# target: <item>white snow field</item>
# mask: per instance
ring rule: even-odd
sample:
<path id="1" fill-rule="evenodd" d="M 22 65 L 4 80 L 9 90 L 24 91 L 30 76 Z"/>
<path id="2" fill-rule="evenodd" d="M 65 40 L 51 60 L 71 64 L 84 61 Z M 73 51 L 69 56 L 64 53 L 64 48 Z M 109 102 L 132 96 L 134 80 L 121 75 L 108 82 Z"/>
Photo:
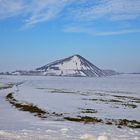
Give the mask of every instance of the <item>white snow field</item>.
<path id="1" fill-rule="evenodd" d="M 140 75 L 123 74 L 114 76 L 99 78 L 74 77 L 36 76 L 0 76 L 0 140 L 140 140 Z"/>

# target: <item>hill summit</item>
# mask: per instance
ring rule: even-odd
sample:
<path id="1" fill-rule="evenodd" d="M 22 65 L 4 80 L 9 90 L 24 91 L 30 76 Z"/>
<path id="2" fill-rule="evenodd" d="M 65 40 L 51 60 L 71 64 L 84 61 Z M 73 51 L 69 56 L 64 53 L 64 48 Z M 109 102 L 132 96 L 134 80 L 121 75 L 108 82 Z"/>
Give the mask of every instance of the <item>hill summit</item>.
<path id="1" fill-rule="evenodd" d="M 40 67 L 35 70 L 42 72 L 43 72 L 43 75 L 58 76 L 72 76 L 77 77 L 75 76 L 92 77 L 97 77 L 106 76 L 108 75 L 105 71 L 100 69 L 90 62 L 81 56 L 79 55 L 72 55 L 74 56 L 70 56 L 70 57 L 55 61 L 44 66 Z"/>

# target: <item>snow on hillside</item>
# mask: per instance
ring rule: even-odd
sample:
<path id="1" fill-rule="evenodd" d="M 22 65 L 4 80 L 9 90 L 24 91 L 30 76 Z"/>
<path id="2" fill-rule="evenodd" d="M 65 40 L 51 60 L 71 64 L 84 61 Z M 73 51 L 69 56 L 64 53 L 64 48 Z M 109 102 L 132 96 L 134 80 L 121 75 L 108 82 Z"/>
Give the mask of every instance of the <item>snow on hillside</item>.
<path id="1" fill-rule="evenodd" d="M 36 69 L 36 70 L 44 72 L 44 75 L 48 75 L 63 76 L 79 76 L 96 77 L 107 76 L 108 74 L 94 65 L 90 62 L 81 56 L 79 55 L 73 55 L 73 56 L 60 60 L 58 60 L 56 61 L 39 68 Z"/>
<path id="2" fill-rule="evenodd" d="M 53 62 L 41 67 L 34 70 L 28 70 L 30 71 L 22 70 L 18 70 L 11 72 L 4 72 L 0 73 L 0 75 L 24 75 L 41 76 L 60 76 L 77 77 L 99 77 L 110 76 L 120 74 L 112 70 L 104 70 L 100 69 L 84 58 L 82 56 L 78 55 L 74 55 L 67 58 L 55 61 L 56 62 Z"/>

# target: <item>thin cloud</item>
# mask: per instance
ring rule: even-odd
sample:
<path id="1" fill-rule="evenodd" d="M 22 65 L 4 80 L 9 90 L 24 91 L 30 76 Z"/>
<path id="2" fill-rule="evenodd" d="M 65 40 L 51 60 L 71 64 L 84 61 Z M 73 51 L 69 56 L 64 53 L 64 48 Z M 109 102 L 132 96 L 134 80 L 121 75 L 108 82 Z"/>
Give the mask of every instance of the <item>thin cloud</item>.
<path id="1" fill-rule="evenodd" d="M 0 0 L 0 19 L 2 20 L 11 17 L 15 16 L 19 16 L 23 17 L 23 25 L 29 27 L 35 25 L 42 22 L 47 22 L 51 20 L 56 20 L 54 19 L 59 18 L 62 20 L 67 20 L 67 22 L 78 22 L 76 23 L 83 22 L 95 22 L 101 19 L 102 20 L 106 20 L 111 22 L 118 21 L 132 20 L 136 19 L 140 17 L 140 0 L 78 0 L 80 1 L 74 0 Z"/>
<path id="2" fill-rule="evenodd" d="M 90 3 L 89 5 L 85 7 L 83 4 L 79 9 L 73 9 L 73 14 L 77 15 L 74 17 L 78 20 L 85 21 L 93 21 L 103 18 L 101 19 L 105 18 L 107 20 L 130 20 L 138 18 L 140 15 L 140 1 L 138 0 L 105 0 L 99 0 L 99 1 L 95 3 L 95 2 Z"/>
<path id="3" fill-rule="evenodd" d="M 130 30 L 126 29 L 128 30 L 115 31 L 107 32 L 101 32 L 94 34 L 97 36 L 110 36 L 119 35 L 131 33 L 140 33 L 140 29 L 128 29 Z"/>
<path id="4" fill-rule="evenodd" d="M 87 28 L 83 27 L 78 26 L 80 27 L 76 26 L 67 26 L 69 27 L 65 27 L 62 31 L 64 32 L 77 33 L 89 33 L 87 34 L 91 33 L 91 30 Z"/>
<path id="5" fill-rule="evenodd" d="M 0 19 L 3 19 L 14 16 L 21 14 L 22 14 L 25 7 L 25 5 L 24 5 L 22 0 L 9 0 L 11 1 L 7 0 L 0 0 Z"/>
<path id="6" fill-rule="evenodd" d="M 95 36 L 113 36 L 126 34 L 135 33 L 140 33 L 140 29 L 127 29 L 115 31 L 108 31 L 102 32 L 98 32 L 92 29 L 84 27 L 72 26 L 68 26 L 70 27 L 65 27 L 63 30 L 63 32 L 78 33 L 82 33 L 89 34 Z"/>
<path id="7" fill-rule="evenodd" d="M 24 20 L 24 24 L 27 26 L 29 26 L 42 22 L 46 22 L 54 18 L 58 17 L 61 12 L 64 8 L 65 7 L 70 3 L 74 1 L 75 0 L 33 0 L 29 1 L 25 0 L 0 0 L 0 19 L 3 19 L 14 16 L 23 16 Z"/>
<path id="8" fill-rule="evenodd" d="M 34 24 L 42 22 L 46 22 L 53 19 L 57 18 L 61 12 L 62 10 L 63 12 L 64 7 L 70 3 L 68 0 L 45 0 L 43 1 L 37 1 L 35 4 L 35 2 L 31 5 L 30 9 L 32 10 L 30 10 L 31 16 L 28 17 L 25 22 L 28 27 L 29 24 L 29 26 Z"/>

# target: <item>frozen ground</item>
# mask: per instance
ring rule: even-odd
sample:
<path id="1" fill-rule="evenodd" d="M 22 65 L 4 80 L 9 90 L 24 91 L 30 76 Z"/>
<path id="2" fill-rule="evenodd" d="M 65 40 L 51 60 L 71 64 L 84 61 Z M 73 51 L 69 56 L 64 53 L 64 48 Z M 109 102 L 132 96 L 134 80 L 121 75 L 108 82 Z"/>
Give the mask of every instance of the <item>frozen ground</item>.
<path id="1" fill-rule="evenodd" d="M 0 140 L 46 140 L 78 140 L 82 139 L 93 140 L 140 140 L 140 75 L 119 75 L 115 76 L 100 78 L 57 77 L 33 76 L 0 76 Z M 43 115 L 38 111 L 44 111 L 45 113 Z M 34 111 L 33 107 L 36 107 L 37 112 Z M 19 86 L 12 86 L 16 84 Z"/>

